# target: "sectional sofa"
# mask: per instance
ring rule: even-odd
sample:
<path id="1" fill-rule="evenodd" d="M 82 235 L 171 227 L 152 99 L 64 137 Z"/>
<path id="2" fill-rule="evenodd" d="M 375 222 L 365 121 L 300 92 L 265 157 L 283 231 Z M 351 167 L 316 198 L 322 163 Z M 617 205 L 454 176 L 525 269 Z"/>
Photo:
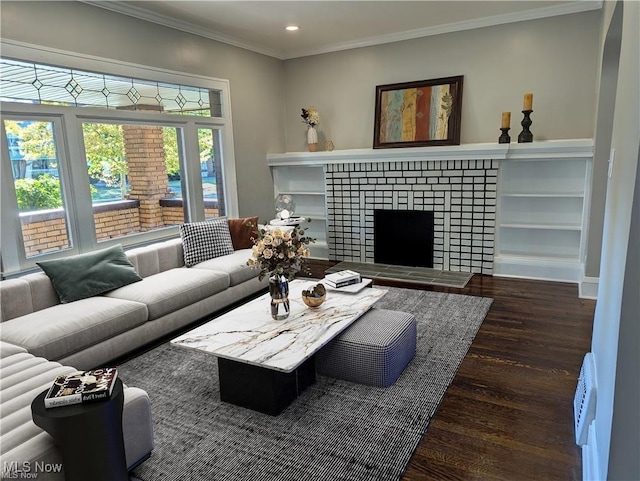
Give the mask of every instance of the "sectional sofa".
<path id="1" fill-rule="evenodd" d="M 57 374 L 103 366 L 115 359 L 161 338 L 267 287 L 268 279 L 258 280 L 259 271 L 248 267 L 245 263 L 251 254 L 246 238 L 230 247 L 227 230 L 223 249 L 219 250 L 219 238 L 206 239 L 207 232 L 185 231 L 181 229 L 182 237 L 126 251 L 127 267 L 133 271 L 134 281 L 100 294 L 69 302 L 61 302 L 58 280 L 42 272 L 33 273 L 0 282 L 0 300 L 2 316 L 0 325 L 1 381 L 1 413 L 0 436 L 3 479 L 10 479 L 15 471 L 26 463 L 59 462 L 59 456 L 51 438 L 31 421 L 30 405 L 34 397 L 48 387 Z M 153 447 L 150 403 L 145 391 L 128 386 L 125 390 L 125 407 L 123 425 L 127 463 L 130 468 L 147 458 Z M 39 479 L 64 479 L 59 473 L 40 473 Z M 202 259 L 202 247 L 216 247 Z M 75 287 L 91 287 L 91 281 L 86 281 Z"/>

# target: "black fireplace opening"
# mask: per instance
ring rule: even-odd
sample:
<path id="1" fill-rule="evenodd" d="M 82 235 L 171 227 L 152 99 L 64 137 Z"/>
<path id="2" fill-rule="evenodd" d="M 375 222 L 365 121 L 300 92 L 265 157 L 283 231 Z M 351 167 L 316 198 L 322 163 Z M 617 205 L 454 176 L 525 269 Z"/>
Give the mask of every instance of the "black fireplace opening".
<path id="1" fill-rule="evenodd" d="M 415 267 L 433 267 L 434 221 L 434 213 L 430 211 L 402 210 L 374 210 L 374 262 L 379 263 Z"/>

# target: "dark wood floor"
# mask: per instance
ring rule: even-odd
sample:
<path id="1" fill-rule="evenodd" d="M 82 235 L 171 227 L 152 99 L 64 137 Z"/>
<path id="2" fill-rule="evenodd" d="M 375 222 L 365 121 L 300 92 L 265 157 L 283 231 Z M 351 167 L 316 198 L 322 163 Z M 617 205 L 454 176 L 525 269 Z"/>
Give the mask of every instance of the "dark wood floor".
<path id="1" fill-rule="evenodd" d="M 510 481 L 581 480 L 581 453 L 575 442 L 573 427 L 573 401 L 577 378 L 584 355 L 590 348 L 595 301 L 578 298 L 577 285 L 569 284 L 475 275 L 464 289 L 429 286 L 413 286 L 394 282 L 385 284 L 493 298 L 494 302 L 454 380 L 448 389 L 423 439 L 414 453 L 402 481 L 435 480 L 499 480 Z M 314 261 L 311 266 L 313 276 L 318 278 L 331 263 Z"/>

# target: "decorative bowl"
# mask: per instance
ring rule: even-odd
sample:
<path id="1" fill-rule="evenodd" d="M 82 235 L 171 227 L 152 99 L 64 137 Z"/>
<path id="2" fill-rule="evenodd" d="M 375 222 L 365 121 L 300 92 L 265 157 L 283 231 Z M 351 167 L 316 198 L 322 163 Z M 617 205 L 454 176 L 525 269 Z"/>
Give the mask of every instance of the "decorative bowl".
<path id="1" fill-rule="evenodd" d="M 327 292 L 325 286 L 320 283 L 314 286 L 310 289 L 302 291 L 302 298 L 305 304 L 310 307 L 318 307 L 325 301 Z"/>

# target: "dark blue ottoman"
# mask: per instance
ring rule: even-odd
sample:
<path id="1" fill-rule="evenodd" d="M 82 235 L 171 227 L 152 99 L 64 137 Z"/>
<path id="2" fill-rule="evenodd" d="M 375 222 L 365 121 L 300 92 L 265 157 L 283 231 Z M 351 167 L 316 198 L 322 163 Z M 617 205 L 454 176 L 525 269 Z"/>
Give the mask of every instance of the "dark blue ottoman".
<path id="1" fill-rule="evenodd" d="M 394 383 L 414 356 L 416 349 L 416 321 L 414 315 L 404 312 L 372 308 L 353 324 L 318 352 L 316 359 L 316 370 L 318 374 L 377 387 L 388 387 Z"/>

